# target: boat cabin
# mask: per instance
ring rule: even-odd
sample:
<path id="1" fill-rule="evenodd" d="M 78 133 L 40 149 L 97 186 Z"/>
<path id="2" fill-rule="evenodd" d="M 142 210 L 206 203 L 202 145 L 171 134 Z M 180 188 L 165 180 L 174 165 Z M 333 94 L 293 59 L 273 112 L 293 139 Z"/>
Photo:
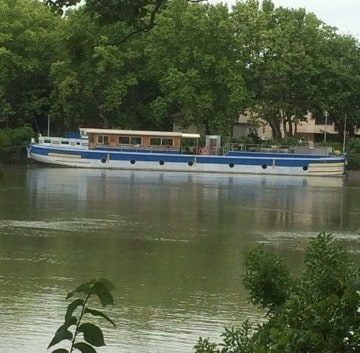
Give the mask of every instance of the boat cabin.
<path id="1" fill-rule="evenodd" d="M 193 145 L 197 147 L 197 142 L 200 137 L 200 134 L 193 134 L 177 132 L 147 131 L 123 130 L 85 128 L 81 128 L 79 133 L 83 136 L 87 136 L 89 145 L 89 149 L 107 149 L 111 148 L 118 149 L 156 151 L 164 152 L 165 151 L 177 153 L 181 152 L 182 146 L 182 140 L 185 138 L 195 140 Z"/>

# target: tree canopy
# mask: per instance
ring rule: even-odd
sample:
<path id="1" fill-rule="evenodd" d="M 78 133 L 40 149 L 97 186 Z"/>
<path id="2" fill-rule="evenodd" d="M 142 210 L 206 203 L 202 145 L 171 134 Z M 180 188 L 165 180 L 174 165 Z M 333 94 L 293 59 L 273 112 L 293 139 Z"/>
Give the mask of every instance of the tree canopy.
<path id="1" fill-rule="evenodd" d="M 316 118 L 326 110 L 341 132 L 346 118 L 348 130 L 360 125 L 360 50 L 359 43 L 354 37 L 341 35 L 304 9 L 277 8 L 270 0 L 261 2 L 254 0 L 238 1 L 231 10 L 223 4 L 211 5 L 201 1 L 171 0 L 109 0 L 81 2 L 77 0 L 0 0 L 1 15 L 0 78 L 0 123 L 6 126 L 15 127 L 36 122 L 43 130 L 48 115 L 52 115 L 52 127 L 59 132 L 85 125 L 110 127 L 170 129 L 175 121 L 184 127 L 194 124 L 205 126 L 207 133 L 231 136 L 233 123 L 241 112 L 247 110 L 266 120 L 272 128 L 275 138 L 280 137 L 281 123 L 290 137 L 296 132 L 296 125 L 310 110 Z"/>
<path id="2" fill-rule="evenodd" d="M 48 111 L 50 105 L 49 94 L 52 89 L 52 83 L 49 78 L 49 71 L 57 50 L 57 36 L 56 29 L 60 20 L 51 14 L 46 8 L 36 1 L 11 0 L 0 0 L 0 121 L 6 126 L 14 128 L 26 123 L 33 124 L 34 118 Z"/>

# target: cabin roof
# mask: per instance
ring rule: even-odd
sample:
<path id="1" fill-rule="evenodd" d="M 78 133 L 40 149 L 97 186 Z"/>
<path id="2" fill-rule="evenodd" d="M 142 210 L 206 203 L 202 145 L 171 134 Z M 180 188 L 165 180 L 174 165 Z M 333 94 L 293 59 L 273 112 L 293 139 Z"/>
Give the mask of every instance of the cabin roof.
<path id="1" fill-rule="evenodd" d="M 175 132 L 153 131 L 128 130 L 107 129 L 87 128 L 80 128 L 81 134 L 100 134 L 117 135 L 140 136 L 146 136 L 169 137 L 192 138 L 200 138 L 200 134 L 189 133 Z"/>

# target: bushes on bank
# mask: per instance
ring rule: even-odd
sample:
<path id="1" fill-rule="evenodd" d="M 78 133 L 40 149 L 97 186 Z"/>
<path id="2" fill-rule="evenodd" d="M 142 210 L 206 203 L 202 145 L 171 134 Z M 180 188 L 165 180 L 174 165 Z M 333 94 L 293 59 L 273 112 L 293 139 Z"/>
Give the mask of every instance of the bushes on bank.
<path id="1" fill-rule="evenodd" d="M 347 146 L 348 150 L 355 153 L 359 153 L 360 155 L 360 138 L 353 138 L 348 141 Z"/>
<path id="2" fill-rule="evenodd" d="M 360 153 L 356 153 L 350 152 L 348 156 L 348 169 L 351 170 L 360 170 Z"/>
<path id="3" fill-rule="evenodd" d="M 12 163 L 19 163 L 25 158 L 26 152 L 25 148 L 26 146 L 34 135 L 33 129 L 29 126 L 26 125 L 24 126 L 12 129 L 10 128 L 0 129 L 0 162 L 5 164 Z"/>
<path id="4" fill-rule="evenodd" d="M 26 125 L 24 126 L 12 129 L 10 128 L 0 129 L 0 150 L 8 149 L 14 147 L 24 147 L 28 143 L 29 143 L 34 134 L 33 130 L 30 126 Z"/>
<path id="5" fill-rule="evenodd" d="M 352 170 L 360 170 L 360 138 L 353 138 L 348 141 L 346 148 L 348 155 L 348 168 Z"/>

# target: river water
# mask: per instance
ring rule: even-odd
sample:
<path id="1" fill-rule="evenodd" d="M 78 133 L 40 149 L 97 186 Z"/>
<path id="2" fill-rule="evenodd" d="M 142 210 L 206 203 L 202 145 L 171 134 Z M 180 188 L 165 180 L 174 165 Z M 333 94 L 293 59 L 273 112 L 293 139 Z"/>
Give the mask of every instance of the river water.
<path id="1" fill-rule="evenodd" d="M 130 172 L 33 167 L 29 168 L 0 168 L 0 352 L 13 353 L 46 352 L 47 346 L 56 330 L 62 323 L 67 304 L 66 294 L 79 284 L 93 278 L 106 277 L 115 284 L 115 305 L 104 310 L 118 325 L 114 329 L 105 322 L 98 322 L 104 330 L 107 346 L 97 351 L 106 353 L 181 353 L 191 352 L 199 336 L 219 340 L 224 327 L 239 324 L 243 319 L 261 320 L 263 314 L 247 303 L 247 295 L 241 284 L 244 254 L 249 249 L 261 243 L 284 258 L 294 273 L 301 273 L 304 248 L 311 237 L 322 231 L 330 232 L 357 257 L 359 253 L 360 223 L 360 177 L 334 178 L 317 178 L 257 176 L 221 176 Z"/>

